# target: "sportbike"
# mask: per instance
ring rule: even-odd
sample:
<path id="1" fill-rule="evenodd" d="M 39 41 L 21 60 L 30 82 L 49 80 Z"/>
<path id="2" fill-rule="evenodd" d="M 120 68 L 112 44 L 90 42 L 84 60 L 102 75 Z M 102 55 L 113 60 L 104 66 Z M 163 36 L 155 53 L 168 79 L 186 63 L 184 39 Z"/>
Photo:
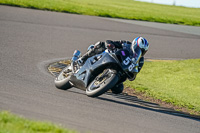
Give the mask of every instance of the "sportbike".
<path id="1" fill-rule="evenodd" d="M 81 52 L 77 50 L 75 50 L 74 54 L 71 60 L 71 64 L 62 70 L 55 80 L 55 86 L 59 89 L 61 89 L 66 90 L 72 88 L 70 87 L 75 87 L 83 90 L 86 91 L 86 95 L 92 97 L 96 97 L 106 92 L 107 92 L 110 88 L 113 93 L 117 94 L 122 92 L 123 91 L 123 87 L 115 87 L 118 85 L 122 83 L 128 78 L 129 80 L 134 78 L 134 76 L 138 71 L 138 67 L 134 62 L 134 58 L 131 58 L 131 56 L 128 50 L 124 49 L 118 49 L 114 52 L 107 49 L 102 53 L 91 57 L 87 59 L 87 60 L 81 67 L 77 62 L 77 61 L 80 57 Z"/>

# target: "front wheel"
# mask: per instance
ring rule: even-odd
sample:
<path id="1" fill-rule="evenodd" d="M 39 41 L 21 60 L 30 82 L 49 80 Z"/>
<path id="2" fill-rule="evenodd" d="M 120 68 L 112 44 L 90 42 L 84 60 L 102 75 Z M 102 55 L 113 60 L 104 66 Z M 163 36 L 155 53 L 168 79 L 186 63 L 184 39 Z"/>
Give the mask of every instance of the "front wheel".
<path id="1" fill-rule="evenodd" d="M 116 71 L 111 69 L 107 69 L 105 70 L 96 77 L 90 84 L 87 88 L 86 91 L 87 96 L 92 97 L 96 97 L 104 93 L 110 89 L 111 88 L 115 86 L 118 81 L 118 76 Z"/>
<path id="2" fill-rule="evenodd" d="M 54 82 L 55 82 L 55 86 L 59 89 L 64 90 L 70 89 L 72 87 L 69 81 L 69 80 L 71 76 L 72 72 L 68 67 L 63 70 L 61 72 L 56 78 Z"/>

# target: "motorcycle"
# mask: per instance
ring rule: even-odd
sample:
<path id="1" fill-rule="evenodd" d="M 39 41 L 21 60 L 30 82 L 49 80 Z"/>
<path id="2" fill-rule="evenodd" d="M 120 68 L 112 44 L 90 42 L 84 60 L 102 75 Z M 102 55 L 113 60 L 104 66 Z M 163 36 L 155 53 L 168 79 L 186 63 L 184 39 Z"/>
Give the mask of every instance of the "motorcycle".
<path id="1" fill-rule="evenodd" d="M 134 58 L 131 58 L 131 56 L 128 50 L 124 49 L 118 49 L 114 52 L 110 50 L 107 49 L 102 53 L 91 57 L 87 59 L 85 63 L 81 66 L 76 62 L 80 58 L 81 52 L 77 50 L 76 49 L 71 60 L 71 64 L 62 70 L 55 80 L 55 86 L 59 89 L 66 90 L 72 88 L 70 87 L 75 87 L 83 90 L 86 91 L 86 95 L 90 97 L 97 97 L 108 91 L 110 88 L 113 93 L 117 94 L 122 92 L 123 90 L 123 85 L 122 83 L 128 78 L 129 80 L 133 80 L 138 72 L 138 65 L 135 65 Z"/>

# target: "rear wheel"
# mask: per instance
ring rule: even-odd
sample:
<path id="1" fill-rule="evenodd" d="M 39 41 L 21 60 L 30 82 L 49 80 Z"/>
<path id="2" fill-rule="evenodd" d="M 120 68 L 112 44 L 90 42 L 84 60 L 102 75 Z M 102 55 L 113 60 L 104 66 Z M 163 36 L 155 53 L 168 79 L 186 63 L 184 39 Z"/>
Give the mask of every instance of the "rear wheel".
<path id="1" fill-rule="evenodd" d="M 104 93 L 114 86 L 115 86 L 115 85 L 118 81 L 118 76 L 116 71 L 111 69 L 106 69 L 96 77 L 90 84 L 87 88 L 86 91 L 87 96 L 94 97 L 96 97 Z"/>
<path id="2" fill-rule="evenodd" d="M 112 93 L 117 94 L 119 94 L 123 92 L 124 87 L 123 83 L 119 83 L 121 84 L 116 85 L 112 88 L 111 89 Z"/>
<path id="3" fill-rule="evenodd" d="M 55 85 L 58 89 L 65 90 L 70 89 L 72 87 L 69 81 L 69 80 L 71 76 L 72 72 L 68 67 L 63 70 L 61 72 L 58 76 L 59 77 L 56 77 L 55 81 Z"/>

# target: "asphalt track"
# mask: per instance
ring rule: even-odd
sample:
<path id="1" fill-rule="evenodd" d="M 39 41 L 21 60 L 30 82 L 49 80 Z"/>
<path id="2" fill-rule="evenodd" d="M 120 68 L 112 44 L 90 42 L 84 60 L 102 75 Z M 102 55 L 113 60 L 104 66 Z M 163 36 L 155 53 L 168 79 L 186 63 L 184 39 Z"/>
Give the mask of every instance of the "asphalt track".
<path id="1" fill-rule="evenodd" d="M 132 40 L 133 37 L 142 36 L 146 37 L 149 41 L 151 46 L 145 58 L 168 59 L 179 59 L 200 58 L 200 36 L 155 28 L 105 19 L 98 17 L 85 16 L 60 13 L 27 9 L 23 9 L 14 7 L 0 6 L 0 98 L 0 110 L 9 110 L 14 113 L 36 120 L 51 121 L 55 123 L 59 123 L 66 127 L 72 128 L 82 132 L 90 132 L 101 133 L 101 132 L 112 133 L 199 133 L 200 129 L 200 120 L 191 118 L 177 113 L 170 112 L 169 110 L 160 108 L 158 105 L 142 101 L 134 97 L 121 95 L 117 96 L 109 94 L 105 94 L 97 98 L 88 98 L 83 91 L 74 88 L 68 91 L 62 91 L 55 88 L 53 83 L 54 77 L 48 73 L 46 67 L 51 63 L 62 58 L 69 58 L 72 54 L 75 48 L 85 52 L 88 45 L 97 41 L 104 41 L 108 39 L 118 40 L 123 39 Z"/>

